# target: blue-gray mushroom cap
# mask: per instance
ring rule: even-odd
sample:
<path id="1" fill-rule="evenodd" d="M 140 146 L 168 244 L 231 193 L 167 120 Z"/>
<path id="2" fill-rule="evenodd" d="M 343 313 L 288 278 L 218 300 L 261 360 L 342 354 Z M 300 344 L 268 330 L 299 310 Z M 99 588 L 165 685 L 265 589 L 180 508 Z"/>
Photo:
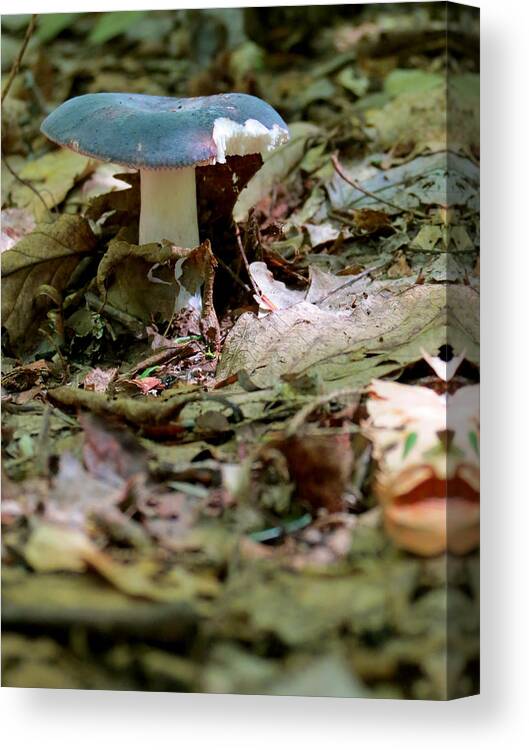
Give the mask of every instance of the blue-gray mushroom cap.
<path id="1" fill-rule="evenodd" d="M 139 169 L 158 169 L 224 163 L 227 156 L 267 152 L 289 139 L 288 127 L 280 116 L 269 104 L 254 96 L 236 93 L 190 98 L 177 98 L 121 93 L 95 93 L 72 98 L 63 103 L 44 120 L 40 129 L 51 140 L 62 146 L 103 161 L 108 161 Z"/>

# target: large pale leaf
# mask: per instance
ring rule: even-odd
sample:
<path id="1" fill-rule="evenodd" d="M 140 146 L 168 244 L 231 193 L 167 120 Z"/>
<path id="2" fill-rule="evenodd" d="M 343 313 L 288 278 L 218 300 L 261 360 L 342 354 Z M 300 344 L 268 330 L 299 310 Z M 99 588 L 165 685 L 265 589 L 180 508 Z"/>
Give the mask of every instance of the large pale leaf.
<path id="1" fill-rule="evenodd" d="M 249 312 L 241 316 L 227 338 L 217 375 L 224 378 L 244 369 L 255 384 L 264 387 L 272 385 L 284 374 L 317 375 L 326 389 L 365 386 L 375 374 L 379 376 L 422 357 L 421 349 L 434 354 L 449 339 L 456 352 L 466 348 L 468 358 L 477 359 L 476 293 L 467 287 L 447 294 L 447 287 L 439 285 L 417 285 L 406 287 L 400 282 L 376 283 L 360 294 L 349 290 L 349 311 L 345 306 L 346 289 L 336 295 L 340 302 L 339 309 L 331 308 L 332 295 L 325 303 L 316 304 L 303 301 L 260 318 Z M 447 327 L 449 304 L 452 308 L 450 332 Z"/>

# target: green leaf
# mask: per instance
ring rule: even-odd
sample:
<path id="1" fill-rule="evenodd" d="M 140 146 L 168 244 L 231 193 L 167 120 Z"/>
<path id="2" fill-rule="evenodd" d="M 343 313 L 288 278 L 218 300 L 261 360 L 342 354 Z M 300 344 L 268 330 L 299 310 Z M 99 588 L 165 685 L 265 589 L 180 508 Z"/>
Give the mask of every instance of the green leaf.
<path id="1" fill-rule="evenodd" d="M 75 13 L 56 13 L 40 15 L 36 35 L 41 43 L 46 43 L 56 38 L 62 31 L 71 26 L 74 20 L 82 14 L 73 12 Z"/>
<path id="2" fill-rule="evenodd" d="M 403 461 L 407 457 L 417 442 L 418 436 L 416 432 L 412 432 L 407 435 L 404 443 L 403 452 Z"/>
<path id="3" fill-rule="evenodd" d="M 479 442 L 477 434 L 475 431 L 470 431 L 468 435 L 469 441 L 472 447 L 478 456 L 479 456 Z"/>
<path id="4" fill-rule="evenodd" d="M 479 74 L 471 73 L 465 73 L 460 75 L 450 77 L 449 85 L 451 92 L 462 98 L 474 98 L 479 99 L 480 93 L 480 78 Z"/>
<path id="5" fill-rule="evenodd" d="M 17 14 L 13 15 L 2 15 L 2 31 L 19 31 L 26 28 L 30 22 L 31 18 L 31 14 Z M 2 38 L 2 42 L 4 41 Z"/>
<path id="6" fill-rule="evenodd" d="M 410 248 L 416 250 L 423 250 L 429 252 L 436 250 L 445 251 L 447 246 L 446 237 L 447 233 L 445 229 L 437 225 L 431 225 L 423 225 L 416 236 L 410 244 Z"/>
<path id="7" fill-rule="evenodd" d="M 368 90 L 369 86 L 369 78 L 366 76 L 358 73 L 354 67 L 346 67 L 336 77 L 337 82 L 343 87 L 354 94 L 358 97 L 364 96 Z"/>
<path id="8" fill-rule="evenodd" d="M 332 652 L 310 660 L 289 670 L 284 670 L 279 679 L 275 680 L 268 688 L 264 688 L 261 692 L 275 695 L 318 696 L 324 695 L 330 697 L 368 697 L 368 691 L 361 683 L 351 670 L 345 654 L 338 651 L 336 654 Z"/>
<path id="9" fill-rule="evenodd" d="M 147 13 L 144 11 L 119 11 L 102 14 L 96 23 L 89 36 L 89 41 L 94 44 L 102 44 L 125 32 L 140 22 Z"/>
<path id="10" fill-rule="evenodd" d="M 152 366 L 147 368 L 138 376 L 140 380 L 141 379 L 148 377 L 153 373 L 160 369 L 159 366 Z"/>
<path id="11" fill-rule="evenodd" d="M 408 69 L 395 69 L 387 76 L 384 86 L 385 91 L 392 96 L 397 96 L 404 93 L 419 93 L 427 91 L 440 85 L 446 80 L 445 76 L 420 70 Z"/>

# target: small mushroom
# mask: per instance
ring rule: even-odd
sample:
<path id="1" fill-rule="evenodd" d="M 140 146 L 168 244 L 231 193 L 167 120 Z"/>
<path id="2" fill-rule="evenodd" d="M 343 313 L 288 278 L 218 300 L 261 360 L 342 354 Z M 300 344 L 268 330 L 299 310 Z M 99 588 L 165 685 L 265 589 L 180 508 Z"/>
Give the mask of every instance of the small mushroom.
<path id="1" fill-rule="evenodd" d="M 60 145 L 103 161 L 114 162 L 140 171 L 141 199 L 139 243 L 144 244 L 166 240 L 185 248 L 195 248 L 199 243 L 195 168 L 203 166 L 226 163 L 226 157 L 267 153 L 289 140 L 289 132 L 285 122 L 271 106 L 257 97 L 236 93 L 183 99 L 123 93 L 99 93 L 80 96 L 64 102 L 44 120 L 40 129 L 51 140 Z"/>

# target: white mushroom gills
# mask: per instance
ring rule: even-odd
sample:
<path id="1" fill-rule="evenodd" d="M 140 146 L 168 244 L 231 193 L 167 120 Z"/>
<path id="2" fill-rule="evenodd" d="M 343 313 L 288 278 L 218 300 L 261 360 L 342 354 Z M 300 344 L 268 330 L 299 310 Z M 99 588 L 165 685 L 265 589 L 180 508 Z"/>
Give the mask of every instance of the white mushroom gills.
<path id="1" fill-rule="evenodd" d="M 141 207 L 139 233 L 139 244 L 145 244 L 167 240 L 180 247 L 193 248 L 199 244 L 196 192 L 195 167 L 191 166 L 177 169 L 141 170 Z M 243 125 L 228 118 L 221 117 L 214 121 L 212 136 L 217 151 L 214 163 L 226 163 L 226 157 L 235 155 L 264 154 L 273 150 L 287 141 L 289 137 L 288 131 L 275 124 L 270 129 L 255 119 L 247 119 Z"/>

